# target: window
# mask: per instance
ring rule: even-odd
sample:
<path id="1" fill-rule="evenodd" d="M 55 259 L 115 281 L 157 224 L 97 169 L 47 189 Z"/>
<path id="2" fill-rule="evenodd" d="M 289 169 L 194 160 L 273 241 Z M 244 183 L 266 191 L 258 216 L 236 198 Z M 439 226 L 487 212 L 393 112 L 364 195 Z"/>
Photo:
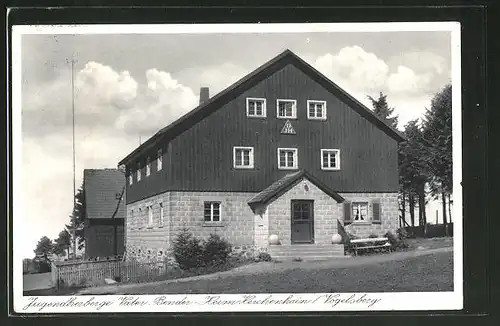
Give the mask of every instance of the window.
<path id="1" fill-rule="evenodd" d="M 164 221 L 164 210 L 163 203 L 160 203 L 160 211 L 159 224 L 162 225 L 163 225 Z"/>
<path id="2" fill-rule="evenodd" d="M 250 117 L 266 117 L 266 99 L 260 98 L 247 98 L 247 116 Z"/>
<path id="3" fill-rule="evenodd" d="M 148 218 L 148 225 L 152 225 L 153 223 L 153 215 L 152 206 L 148 206 L 147 208 Z"/>
<path id="4" fill-rule="evenodd" d="M 151 164 L 149 156 L 147 159 L 146 168 L 146 176 L 149 176 L 151 173 Z"/>
<path id="5" fill-rule="evenodd" d="M 322 170 L 339 170 L 340 168 L 340 151 L 337 149 L 321 149 L 321 166 Z"/>
<path id="6" fill-rule="evenodd" d="M 324 101 L 309 100 L 307 101 L 308 111 L 308 119 L 326 120 L 326 102 Z"/>
<path id="7" fill-rule="evenodd" d="M 162 168 L 162 157 L 163 159 L 162 153 L 162 149 L 159 149 L 157 152 L 157 171 L 160 171 Z"/>
<path id="8" fill-rule="evenodd" d="M 291 148 L 278 148 L 278 168 L 281 169 L 297 169 L 298 167 L 298 153 L 297 149 Z"/>
<path id="9" fill-rule="evenodd" d="M 354 223 L 359 222 L 367 222 L 369 221 L 368 212 L 368 203 L 366 202 L 353 202 L 351 206 L 352 208 L 352 219 Z"/>
<path id="10" fill-rule="evenodd" d="M 234 168 L 249 169 L 253 168 L 254 166 L 253 147 L 234 147 L 233 150 L 233 164 Z"/>
<path id="11" fill-rule="evenodd" d="M 129 185 L 132 185 L 133 183 L 133 176 L 134 172 L 133 171 L 129 171 L 129 175 L 128 177 L 129 181 Z"/>
<path id="12" fill-rule="evenodd" d="M 221 217 L 220 214 L 220 202 L 205 202 L 204 205 L 204 221 L 207 222 L 219 222 Z"/>
<path id="13" fill-rule="evenodd" d="M 296 100 L 290 100 L 278 99 L 277 102 L 277 117 L 280 118 L 288 118 L 295 119 L 296 117 Z"/>
<path id="14" fill-rule="evenodd" d="M 139 182 L 141 179 L 141 168 L 140 163 L 137 163 L 137 181 Z"/>

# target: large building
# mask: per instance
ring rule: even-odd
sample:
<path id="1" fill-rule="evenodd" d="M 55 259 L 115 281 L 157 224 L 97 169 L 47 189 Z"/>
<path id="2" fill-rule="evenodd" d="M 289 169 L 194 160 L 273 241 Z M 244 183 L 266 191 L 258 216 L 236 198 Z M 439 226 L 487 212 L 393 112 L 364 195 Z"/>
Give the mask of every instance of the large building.
<path id="1" fill-rule="evenodd" d="M 239 249 L 264 250 L 280 256 L 288 250 L 300 250 L 311 255 L 327 252 L 331 255 L 343 255 L 343 245 L 332 243 L 332 236 L 337 233 L 338 223 L 348 227 L 349 231 L 360 236 L 381 235 L 398 227 L 398 142 L 403 140 L 401 135 L 359 102 L 292 52 L 287 50 L 210 99 L 208 88 L 201 88 L 199 106 L 160 131 L 118 163 L 126 167 L 127 182 L 126 191 L 126 255 L 143 261 L 166 256 L 176 234 L 186 227 L 196 236 L 205 237 L 212 233 L 218 233 Z"/>
<path id="2" fill-rule="evenodd" d="M 84 223 L 85 257 L 90 259 L 111 257 L 117 255 L 122 255 L 124 252 L 124 236 L 125 204 L 124 198 L 125 184 L 125 173 L 117 169 L 86 169 L 84 172 L 84 182 L 85 204 L 86 218 Z"/>

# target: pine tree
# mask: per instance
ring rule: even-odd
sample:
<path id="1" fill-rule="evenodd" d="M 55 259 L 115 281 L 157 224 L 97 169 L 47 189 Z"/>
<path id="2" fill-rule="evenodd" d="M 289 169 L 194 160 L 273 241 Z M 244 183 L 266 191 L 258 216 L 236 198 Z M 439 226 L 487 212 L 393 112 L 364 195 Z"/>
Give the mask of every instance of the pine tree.
<path id="1" fill-rule="evenodd" d="M 386 121 L 388 124 L 394 128 L 396 128 L 398 123 L 398 115 L 393 116 L 394 108 L 389 107 L 387 100 L 387 96 L 380 92 L 378 100 L 368 95 L 367 97 L 372 103 L 373 108 L 374 108 L 373 112 L 379 117 Z"/>
<path id="2" fill-rule="evenodd" d="M 57 239 L 55 239 L 54 244 L 54 253 L 58 255 L 61 255 L 67 252 L 69 258 L 69 249 L 71 245 L 71 236 L 67 230 L 62 230 L 59 234 Z"/>
<path id="3" fill-rule="evenodd" d="M 85 199 L 84 184 L 79 188 L 75 198 L 76 199 L 72 214 L 70 216 L 70 223 L 65 226 L 69 229 L 81 228 L 75 231 L 77 241 L 78 249 L 82 249 L 84 245 L 84 222 L 86 218 L 86 208 Z"/>
<path id="4" fill-rule="evenodd" d="M 449 83 L 442 90 L 433 97 L 430 108 L 426 110 L 425 116 L 424 135 L 426 142 L 429 143 L 429 168 L 432 176 L 430 180 L 430 187 L 432 195 L 436 198 L 441 198 L 443 207 L 443 223 L 447 225 L 447 215 L 446 210 L 447 198 L 453 192 L 452 158 L 452 87 Z"/>

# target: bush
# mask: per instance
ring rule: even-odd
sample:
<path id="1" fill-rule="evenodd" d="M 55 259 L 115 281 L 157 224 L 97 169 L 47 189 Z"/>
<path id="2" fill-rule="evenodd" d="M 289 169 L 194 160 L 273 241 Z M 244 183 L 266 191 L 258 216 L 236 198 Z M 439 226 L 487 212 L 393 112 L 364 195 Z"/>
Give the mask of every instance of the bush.
<path id="1" fill-rule="evenodd" d="M 387 237 L 389 242 L 394 250 L 399 250 L 408 248 L 408 245 L 405 238 L 400 238 L 399 233 L 400 228 L 399 230 L 398 228 L 398 236 L 396 236 L 391 232 L 389 231 L 383 236 Z"/>
<path id="2" fill-rule="evenodd" d="M 218 265 L 225 264 L 228 260 L 231 253 L 231 245 L 225 240 L 220 238 L 220 236 L 214 234 L 210 234 L 209 238 L 203 243 L 203 254 L 202 252 L 203 263 L 206 265 Z"/>
<path id="3" fill-rule="evenodd" d="M 257 258 L 258 261 L 263 261 L 268 262 L 272 261 L 272 258 L 270 254 L 266 252 L 260 252 Z"/>
<path id="4" fill-rule="evenodd" d="M 173 253 L 176 260 L 180 268 L 184 270 L 188 270 L 197 267 L 201 266 L 203 263 L 203 254 L 204 250 L 200 240 L 192 235 L 187 229 L 183 229 L 177 236 L 174 241 L 173 246 Z"/>
<path id="5" fill-rule="evenodd" d="M 379 237 L 375 234 L 373 233 L 371 234 L 370 234 L 368 238 L 374 238 L 372 239 L 377 238 Z"/>

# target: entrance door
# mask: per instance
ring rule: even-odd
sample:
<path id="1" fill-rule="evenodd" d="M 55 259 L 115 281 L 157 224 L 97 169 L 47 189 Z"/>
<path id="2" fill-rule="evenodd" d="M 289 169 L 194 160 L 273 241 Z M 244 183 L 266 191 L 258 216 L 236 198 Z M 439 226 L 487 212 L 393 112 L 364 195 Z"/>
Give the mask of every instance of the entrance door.
<path id="1" fill-rule="evenodd" d="M 314 243 L 313 209 L 313 200 L 292 200 L 291 207 L 291 243 Z"/>

